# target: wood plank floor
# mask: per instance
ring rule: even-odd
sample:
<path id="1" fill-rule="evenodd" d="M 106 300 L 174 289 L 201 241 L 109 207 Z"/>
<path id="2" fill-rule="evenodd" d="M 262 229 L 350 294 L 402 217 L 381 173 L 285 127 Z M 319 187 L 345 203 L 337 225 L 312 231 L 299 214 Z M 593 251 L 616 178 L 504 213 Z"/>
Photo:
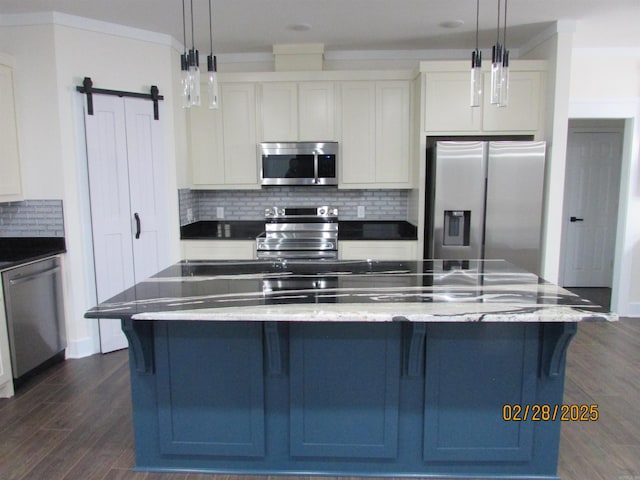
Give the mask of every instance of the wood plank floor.
<path id="1" fill-rule="evenodd" d="M 0 399 L 0 480 L 247 480 L 253 477 L 216 475 L 133 473 L 133 447 L 129 383 L 126 351 L 76 360 L 68 360 L 51 368 L 22 386 L 13 399 Z M 583 323 L 569 350 L 567 368 L 565 403 L 598 404 L 601 418 L 596 422 L 567 422 L 562 425 L 559 474 L 563 480 L 640 480 L 640 320 L 623 319 L 616 323 Z M 268 480 L 280 480 L 279 476 Z"/>

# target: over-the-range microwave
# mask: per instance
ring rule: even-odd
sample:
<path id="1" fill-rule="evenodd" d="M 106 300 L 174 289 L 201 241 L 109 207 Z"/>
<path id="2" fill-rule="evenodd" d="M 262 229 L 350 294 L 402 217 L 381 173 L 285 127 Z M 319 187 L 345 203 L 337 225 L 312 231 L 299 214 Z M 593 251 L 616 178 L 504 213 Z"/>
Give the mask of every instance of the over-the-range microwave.
<path id="1" fill-rule="evenodd" d="M 258 145 L 258 154 L 260 158 L 261 170 L 261 185 L 337 185 L 338 157 L 338 142 L 263 142 Z"/>

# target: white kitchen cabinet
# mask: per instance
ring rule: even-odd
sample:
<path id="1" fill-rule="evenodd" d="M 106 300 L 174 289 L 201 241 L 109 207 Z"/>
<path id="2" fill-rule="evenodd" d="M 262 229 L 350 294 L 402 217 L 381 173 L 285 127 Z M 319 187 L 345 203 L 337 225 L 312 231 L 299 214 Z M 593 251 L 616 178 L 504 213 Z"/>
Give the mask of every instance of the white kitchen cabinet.
<path id="1" fill-rule="evenodd" d="M 483 104 L 479 107 L 470 107 L 470 75 L 467 62 L 423 62 L 420 69 L 424 72 L 423 113 L 424 130 L 430 134 L 496 134 L 523 133 L 538 134 L 543 129 L 544 77 L 544 63 L 539 61 L 514 61 L 511 67 L 509 84 L 510 90 L 508 107 L 498 107 L 490 103 L 490 71 L 483 72 Z"/>
<path id="2" fill-rule="evenodd" d="M 335 107 L 334 86 L 333 82 L 310 81 L 306 82 L 266 82 L 261 84 L 260 102 L 262 140 L 275 142 L 294 141 L 328 141 L 335 140 Z"/>
<path id="3" fill-rule="evenodd" d="M 252 240 L 181 240 L 182 258 L 186 260 L 228 260 L 232 259 L 239 260 L 251 260 L 256 258 L 256 242 Z"/>
<path id="4" fill-rule="evenodd" d="M 257 140 L 256 123 L 256 89 L 253 83 L 231 83 L 220 85 L 220 109 L 212 110 L 204 106 L 192 108 L 190 112 L 190 151 L 192 170 L 192 186 L 197 189 L 220 189 L 233 188 L 242 189 L 259 188 L 256 144 Z"/>
<path id="5" fill-rule="evenodd" d="M 0 277 L 0 398 L 5 398 L 12 397 L 14 393 L 13 379 L 12 372 L 10 354 L 8 339 L 8 332 L 5 311 L 3 289 L 2 284 L 2 280 Z"/>
<path id="6" fill-rule="evenodd" d="M 387 260 L 417 260 L 417 241 L 391 241 L 387 240 L 373 241 L 344 240 L 339 242 L 339 258 L 342 260 L 359 260 L 364 259 Z"/>
<path id="7" fill-rule="evenodd" d="M 529 71 L 524 72 L 514 71 L 510 73 L 509 86 L 509 96 L 508 107 L 497 107 L 490 104 L 489 95 L 484 95 L 483 117 L 482 121 L 483 131 L 536 131 L 541 124 L 542 104 L 543 99 L 541 94 L 543 79 L 541 72 Z M 484 91 L 489 93 L 490 81 L 490 73 L 484 73 Z"/>
<path id="8" fill-rule="evenodd" d="M 482 127 L 482 108 L 470 108 L 470 74 L 467 70 L 460 72 L 426 72 L 425 79 L 424 106 L 425 110 L 425 130 L 429 132 L 479 132 Z"/>
<path id="9" fill-rule="evenodd" d="M 409 177 L 410 163 L 410 82 L 401 80 L 375 81 L 343 82 L 340 86 L 341 100 L 340 104 L 341 148 L 341 164 L 340 187 L 345 188 L 411 188 L 411 181 Z"/>
<path id="10" fill-rule="evenodd" d="M 0 53 L 0 173 L 0 202 L 22 200 L 22 187 L 15 107 L 13 71 L 13 59 Z"/>

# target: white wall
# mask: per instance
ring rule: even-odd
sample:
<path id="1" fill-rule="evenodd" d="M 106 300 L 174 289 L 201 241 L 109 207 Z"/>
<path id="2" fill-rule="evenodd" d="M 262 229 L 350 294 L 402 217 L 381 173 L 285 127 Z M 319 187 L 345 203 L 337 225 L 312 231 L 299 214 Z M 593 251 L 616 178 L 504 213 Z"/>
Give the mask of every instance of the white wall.
<path id="1" fill-rule="evenodd" d="M 173 78 L 179 70 L 176 52 L 169 38 L 130 29 L 111 29 L 91 21 L 88 30 L 83 25 L 84 19 L 54 14 L 44 25 L 26 25 L 0 28 L 0 49 L 16 57 L 16 96 L 18 124 L 20 135 L 25 198 L 63 198 L 67 252 L 65 257 L 66 310 L 69 347 L 67 352 L 70 357 L 86 356 L 99 350 L 97 322 L 83 318 L 84 312 L 96 303 L 93 271 L 82 110 L 85 99 L 75 89 L 85 76 L 91 76 L 96 88 L 148 92 L 151 85 L 157 85 L 164 98 L 160 112 L 165 129 L 166 148 L 169 167 L 169 191 L 176 193 L 168 199 L 170 207 L 167 216 L 175 233 L 171 240 L 173 262 L 179 259 L 179 229 L 177 197 L 176 155 L 186 155 L 184 113 L 176 113 L 174 104 L 176 83 Z"/>

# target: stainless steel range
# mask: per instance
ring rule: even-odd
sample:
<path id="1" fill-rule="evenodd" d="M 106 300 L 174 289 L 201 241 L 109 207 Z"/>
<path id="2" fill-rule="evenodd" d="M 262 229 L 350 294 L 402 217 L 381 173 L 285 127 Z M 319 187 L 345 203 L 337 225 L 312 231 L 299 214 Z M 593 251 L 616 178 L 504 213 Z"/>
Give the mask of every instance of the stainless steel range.
<path id="1" fill-rule="evenodd" d="M 338 259 L 338 208 L 321 205 L 320 207 L 270 207 L 265 209 L 265 232 L 257 237 L 257 258 L 262 259 L 288 259 Z"/>

